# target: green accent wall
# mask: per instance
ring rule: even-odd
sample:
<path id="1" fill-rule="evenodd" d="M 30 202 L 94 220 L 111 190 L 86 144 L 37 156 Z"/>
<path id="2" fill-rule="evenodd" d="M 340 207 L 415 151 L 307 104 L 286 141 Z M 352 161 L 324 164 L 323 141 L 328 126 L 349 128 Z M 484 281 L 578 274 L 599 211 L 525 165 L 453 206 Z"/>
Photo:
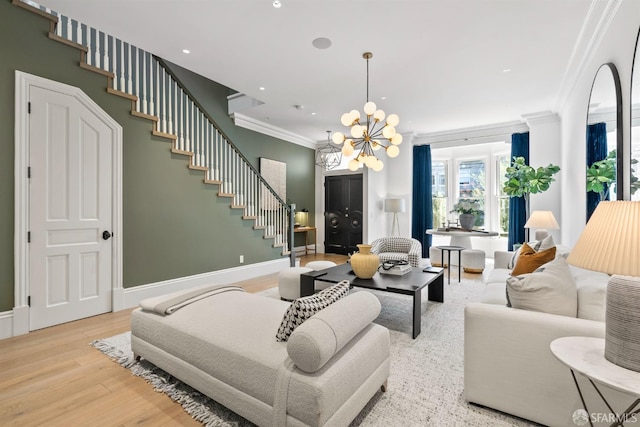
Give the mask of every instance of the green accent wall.
<path id="1" fill-rule="evenodd" d="M 281 248 L 272 248 L 272 240 L 262 238 L 263 232 L 252 228 L 254 222 L 241 219 L 242 211 L 229 208 L 229 199 L 217 197 L 218 186 L 203 184 L 203 172 L 187 170 L 188 158 L 170 153 L 171 144 L 166 139 L 151 136 L 152 122 L 130 115 L 131 101 L 106 93 L 106 77 L 78 67 L 80 53 L 73 48 L 49 39 L 47 35 L 49 24 L 46 19 L 12 5 L 9 0 L 0 2 L 0 142 L 2 148 L 0 158 L 0 313 L 14 308 L 14 126 L 15 69 L 24 72 L 79 87 L 123 127 L 123 237 L 123 280 L 125 288 L 239 266 L 239 255 L 244 255 L 246 265 L 281 258 Z M 312 208 L 314 199 L 314 151 L 288 142 L 236 127 L 226 113 L 226 99 L 229 89 L 194 73 L 172 65 L 175 72 L 222 129 L 259 170 L 259 157 L 266 157 L 287 163 L 287 199 L 301 207 Z"/>

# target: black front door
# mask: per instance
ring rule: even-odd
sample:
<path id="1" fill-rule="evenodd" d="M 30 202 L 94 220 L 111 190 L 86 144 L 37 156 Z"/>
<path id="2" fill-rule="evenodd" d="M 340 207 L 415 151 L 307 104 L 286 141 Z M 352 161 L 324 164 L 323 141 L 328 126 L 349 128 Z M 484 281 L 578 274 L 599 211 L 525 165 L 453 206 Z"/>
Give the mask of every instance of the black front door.
<path id="1" fill-rule="evenodd" d="M 356 245 L 362 243 L 363 195 L 362 175 L 330 176 L 325 178 L 325 253 L 348 254 L 358 251 Z"/>

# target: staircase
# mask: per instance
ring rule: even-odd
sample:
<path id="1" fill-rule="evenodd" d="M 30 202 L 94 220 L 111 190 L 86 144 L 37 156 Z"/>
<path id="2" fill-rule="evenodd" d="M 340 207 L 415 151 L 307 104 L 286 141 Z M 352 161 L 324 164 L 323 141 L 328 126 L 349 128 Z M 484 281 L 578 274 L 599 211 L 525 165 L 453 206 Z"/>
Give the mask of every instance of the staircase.
<path id="1" fill-rule="evenodd" d="M 131 114 L 154 122 L 152 134 L 166 139 L 172 144 L 171 152 L 189 157 L 188 169 L 203 171 L 204 183 L 219 186 L 218 197 L 229 198 L 231 209 L 243 209 L 242 219 L 254 222 L 253 229 L 265 230 L 262 237 L 273 240 L 273 247 L 282 247 L 282 255 L 289 255 L 292 267 L 295 263 L 295 252 L 290 250 L 294 240 L 293 227 L 295 205 L 288 205 L 265 180 L 258 171 L 242 154 L 170 70 L 166 66 L 163 60 L 143 50 L 29 0 L 12 0 L 12 4 L 47 18 L 50 23 L 49 38 L 80 50 L 80 67 L 105 76 L 107 80 L 107 92 L 131 100 L 132 106 Z"/>

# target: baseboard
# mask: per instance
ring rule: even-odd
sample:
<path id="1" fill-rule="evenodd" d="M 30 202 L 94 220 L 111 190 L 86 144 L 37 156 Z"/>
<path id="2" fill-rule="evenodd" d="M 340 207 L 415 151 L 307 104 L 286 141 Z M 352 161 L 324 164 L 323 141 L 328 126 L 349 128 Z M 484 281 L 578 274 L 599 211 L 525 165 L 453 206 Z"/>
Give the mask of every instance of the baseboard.
<path id="1" fill-rule="evenodd" d="M 0 339 L 9 338 L 13 336 L 13 311 L 0 312 Z"/>
<path id="2" fill-rule="evenodd" d="M 118 311 L 138 306 L 139 302 L 143 299 L 190 288 L 196 286 L 212 283 L 229 283 L 246 280 L 279 272 L 283 269 L 289 267 L 290 258 L 280 258 L 280 259 L 194 275 L 122 289 L 113 290 L 113 311 Z M 28 307 L 15 307 L 12 311 L 0 312 L 0 340 L 28 333 Z"/>
<path id="3" fill-rule="evenodd" d="M 221 270 L 190 276 L 183 277 L 124 289 L 122 296 L 123 300 L 121 305 L 113 303 L 120 309 L 125 309 L 138 306 L 140 301 L 144 299 L 190 288 L 196 286 L 214 283 L 229 283 L 241 281 L 278 272 L 289 266 L 290 261 L 288 257 L 280 259 L 238 267 Z"/>

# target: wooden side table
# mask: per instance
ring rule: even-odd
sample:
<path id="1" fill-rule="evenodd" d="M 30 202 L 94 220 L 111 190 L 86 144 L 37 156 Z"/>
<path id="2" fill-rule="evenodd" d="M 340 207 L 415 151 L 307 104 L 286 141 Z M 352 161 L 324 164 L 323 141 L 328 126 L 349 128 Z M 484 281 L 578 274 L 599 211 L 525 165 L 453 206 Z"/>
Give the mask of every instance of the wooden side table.
<path id="1" fill-rule="evenodd" d="M 558 360 L 569 367 L 583 406 L 588 415 L 590 414 L 581 389 L 576 379 L 575 373 L 577 372 L 587 378 L 617 420 L 611 426 L 623 426 L 625 421 L 633 422 L 640 419 L 640 408 L 640 373 L 615 365 L 604 358 L 605 339 L 601 338 L 585 337 L 563 337 L 552 341 L 550 345 L 551 351 Z M 611 388 L 636 397 L 635 401 L 621 413 L 616 412 L 598 388 L 596 382 Z M 593 426 L 590 416 L 587 421 Z"/>
<path id="2" fill-rule="evenodd" d="M 303 226 L 299 227 L 294 227 L 294 233 L 305 233 L 305 255 L 309 254 L 308 253 L 308 246 L 309 244 L 308 239 L 309 235 L 308 237 L 309 232 L 313 232 L 314 253 L 317 253 L 317 229 L 316 227 L 306 226 Z"/>

